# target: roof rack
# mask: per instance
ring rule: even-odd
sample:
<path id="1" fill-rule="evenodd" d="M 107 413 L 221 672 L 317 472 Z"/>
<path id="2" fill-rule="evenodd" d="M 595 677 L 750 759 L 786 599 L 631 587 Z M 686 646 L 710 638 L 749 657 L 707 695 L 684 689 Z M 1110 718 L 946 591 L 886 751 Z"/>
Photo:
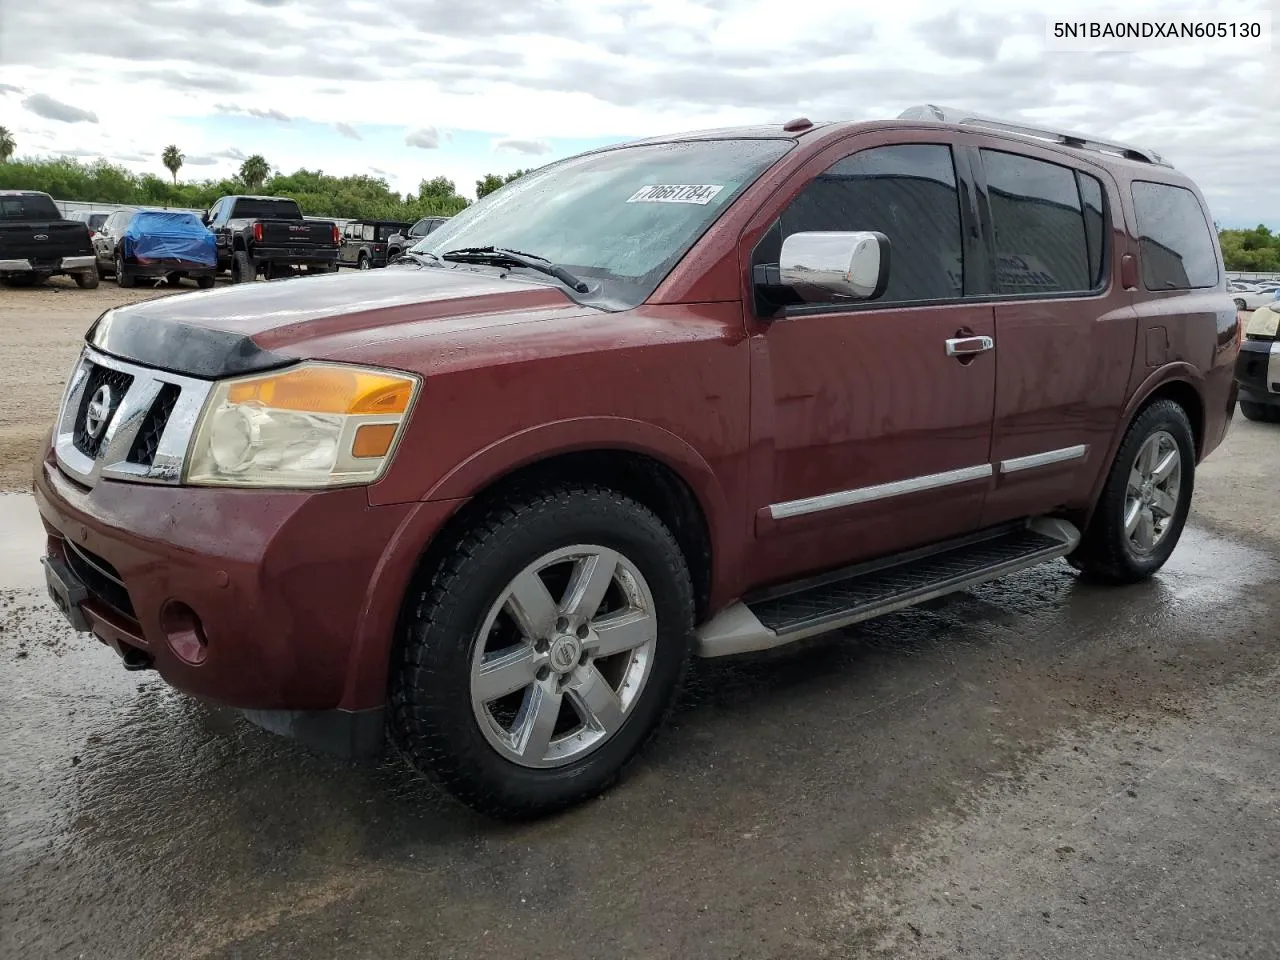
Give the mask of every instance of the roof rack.
<path id="1" fill-rule="evenodd" d="M 972 112 L 929 104 L 911 107 L 901 113 L 897 119 L 912 120 L 923 120 L 980 126 L 1051 142 L 1079 149 L 1111 154 L 1129 159 L 1168 167 L 1172 166 L 1157 152 L 1123 143 L 1103 140 L 1078 134 L 1041 128 L 1026 124 L 986 117 Z"/>

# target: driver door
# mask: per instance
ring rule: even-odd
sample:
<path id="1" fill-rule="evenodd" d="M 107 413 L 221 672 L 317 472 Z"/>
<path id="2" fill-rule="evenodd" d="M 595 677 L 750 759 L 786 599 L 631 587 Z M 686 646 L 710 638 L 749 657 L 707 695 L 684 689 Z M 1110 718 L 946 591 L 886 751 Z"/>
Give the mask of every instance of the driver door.
<path id="1" fill-rule="evenodd" d="M 777 262 L 782 241 L 791 234 L 814 231 L 877 231 L 889 237 L 890 251 L 887 288 L 875 301 L 795 302 L 769 317 L 757 297 L 752 318 L 753 485 L 757 498 L 754 582 L 774 582 L 923 546 L 977 530 L 991 481 L 990 453 L 996 372 L 993 307 L 964 299 L 985 266 L 965 155 L 936 132 L 925 141 L 905 140 L 899 131 L 896 140 L 870 133 L 831 148 L 798 174 L 788 198 L 765 218 L 774 220 L 751 251 L 752 263 Z"/>

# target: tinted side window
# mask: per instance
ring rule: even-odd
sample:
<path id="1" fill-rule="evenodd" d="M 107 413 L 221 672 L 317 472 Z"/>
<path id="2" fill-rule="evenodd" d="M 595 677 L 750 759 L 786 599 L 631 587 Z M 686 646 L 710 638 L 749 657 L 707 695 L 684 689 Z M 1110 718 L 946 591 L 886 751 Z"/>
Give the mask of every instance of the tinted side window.
<path id="1" fill-rule="evenodd" d="M 1014 154 L 983 149 L 981 153 L 987 184 L 996 245 L 996 291 L 1005 294 L 1084 292 L 1093 288 L 1085 225 L 1079 190 L 1072 169 Z"/>
<path id="2" fill-rule="evenodd" d="M 1141 268 L 1144 285 L 1148 290 L 1182 289 L 1212 287 L 1218 283 L 1217 253 L 1207 219 L 1195 195 L 1185 188 L 1136 180 L 1132 185 L 1132 195 L 1139 233 Z"/>
<path id="3" fill-rule="evenodd" d="M 941 145 L 913 144 L 873 148 L 840 160 L 810 183 L 780 217 L 782 238 L 801 231 L 880 231 L 889 238 L 891 250 L 889 281 L 885 294 L 877 302 L 882 304 L 959 298 L 962 294 L 963 266 L 959 200 L 951 148 Z"/>
<path id="4" fill-rule="evenodd" d="M 1101 286 L 1104 278 L 1106 238 L 1102 185 L 1097 179 L 1087 174 L 1077 171 L 1076 176 L 1084 211 L 1086 241 L 1088 249 L 1091 282 L 1094 288 Z"/>

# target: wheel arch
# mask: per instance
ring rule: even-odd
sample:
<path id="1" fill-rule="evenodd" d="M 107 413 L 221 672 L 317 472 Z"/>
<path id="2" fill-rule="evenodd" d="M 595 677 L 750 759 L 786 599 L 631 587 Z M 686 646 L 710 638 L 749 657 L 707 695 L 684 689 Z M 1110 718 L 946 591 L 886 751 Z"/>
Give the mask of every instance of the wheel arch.
<path id="1" fill-rule="evenodd" d="M 737 541 L 729 535 L 728 509 L 723 492 L 711 468 L 688 444 L 663 429 L 646 423 L 626 441 L 612 418 L 589 418 L 572 426 L 551 424 L 528 430 L 488 447 L 458 465 L 421 497 L 421 507 L 451 505 L 449 515 L 418 536 L 406 529 L 402 544 L 391 548 L 401 559 L 386 558 L 384 570 L 370 585 L 365 604 L 366 619 L 353 647 L 343 705 L 367 707 L 386 694 L 390 662 L 405 626 L 404 612 L 416 586 L 432 573 L 476 516 L 495 500 L 522 489 L 559 483 L 584 483 L 610 487 L 653 510 L 673 532 L 691 572 L 698 620 L 708 616 L 733 568 Z"/>
<path id="2" fill-rule="evenodd" d="M 1090 521 L 1106 483 L 1109 472 L 1130 427 L 1142 412 L 1159 400 L 1169 399 L 1181 406 L 1191 424 L 1198 463 L 1205 448 L 1205 404 L 1201 389 L 1202 375 L 1193 365 L 1177 362 L 1153 373 L 1134 391 L 1125 407 L 1111 442 L 1107 457 L 1091 492 L 1087 514 L 1081 518 L 1086 527 Z"/>

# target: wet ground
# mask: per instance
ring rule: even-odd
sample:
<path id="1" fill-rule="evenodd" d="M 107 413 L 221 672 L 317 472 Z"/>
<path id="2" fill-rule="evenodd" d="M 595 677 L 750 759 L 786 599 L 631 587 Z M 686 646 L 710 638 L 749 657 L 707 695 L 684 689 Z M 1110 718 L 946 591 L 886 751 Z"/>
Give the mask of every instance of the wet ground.
<path id="1" fill-rule="evenodd" d="M 515 957 L 862 957 L 1261 958 L 1280 957 L 1280 692 L 1280 430 L 1241 422 L 1199 476 L 1194 522 L 1167 568 L 1151 583 L 1119 590 L 1084 584 L 1061 562 L 775 656 L 699 664 L 675 720 L 623 785 L 587 806 L 533 826 L 496 826 L 451 804 L 393 763 L 363 767 L 323 758 L 170 691 L 152 675 L 124 673 L 112 652 L 63 628 L 34 583 L 39 542 L 27 497 L 0 497 L 0 906 L 0 956 L 19 958 Z"/>

